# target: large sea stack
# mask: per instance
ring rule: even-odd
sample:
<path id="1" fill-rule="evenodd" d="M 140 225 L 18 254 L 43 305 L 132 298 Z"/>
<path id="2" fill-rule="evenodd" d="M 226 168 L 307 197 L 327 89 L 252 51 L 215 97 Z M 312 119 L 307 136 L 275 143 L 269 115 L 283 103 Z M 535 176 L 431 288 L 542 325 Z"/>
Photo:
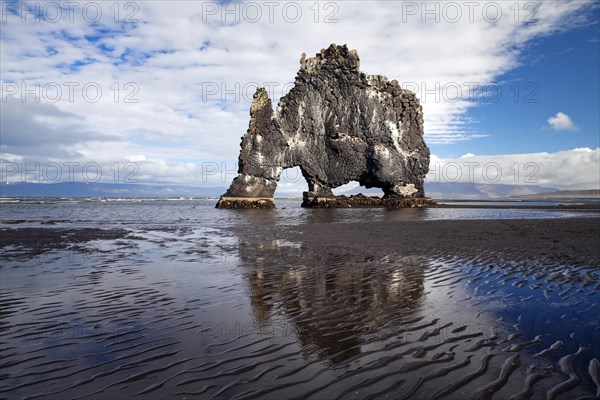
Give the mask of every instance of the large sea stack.
<path id="1" fill-rule="evenodd" d="M 424 198 L 423 182 L 429 166 L 429 150 L 423 138 L 423 114 L 419 101 L 413 92 L 401 88 L 396 80 L 389 81 L 385 76 L 367 75 L 360 71 L 360 61 L 357 51 L 333 44 L 312 58 L 302 55 L 294 87 L 279 102 L 275 111 L 266 89 L 260 88 L 256 91 L 250 110 L 249 128 L 241 143 L 238 175 L 216 205 L 220 208 L 274 208 L 273 196 L 283 168 L 299 166 L 308 184 L 308 191 L 304 193 L 303 207 L 338 207 L 371 206 L 404 207 L 430 204 L 431 200 Z M 331 189 L 355 180 L 367 188 L 376 187 L 383 189 L 383 198 L 359 196 L 334 196 Z"/>

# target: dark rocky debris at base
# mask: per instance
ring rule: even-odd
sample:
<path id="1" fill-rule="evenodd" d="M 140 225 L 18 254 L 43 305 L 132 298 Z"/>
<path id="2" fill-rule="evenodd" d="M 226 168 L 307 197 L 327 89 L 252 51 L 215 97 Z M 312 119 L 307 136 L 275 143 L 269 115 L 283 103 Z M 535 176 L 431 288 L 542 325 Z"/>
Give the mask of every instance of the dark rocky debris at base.
<path id="1" fill-rule="evenodd" d="M 437 203 L 431 199 L 427 198 L 409 198 L 398 196 L 386 196 L 382 197 L 374 196 L 367 196 L 360 194 L 347 197 L 345 195 L 329 197 L 321 197 L 315 196 L 307 192 L 304 192 L 301 206 L 307 208 L 362 208 L 376 207 L 399 208 L 409 208 L 436 205 Z"/>
<path id="2" fill-rule="evenodd" d="M 216 205 L 216 208 L 233 209 L 267 209 L 276 208 L 273 199 L 269 198 L 240 198 L 224 197 L 222 196 Z"/>

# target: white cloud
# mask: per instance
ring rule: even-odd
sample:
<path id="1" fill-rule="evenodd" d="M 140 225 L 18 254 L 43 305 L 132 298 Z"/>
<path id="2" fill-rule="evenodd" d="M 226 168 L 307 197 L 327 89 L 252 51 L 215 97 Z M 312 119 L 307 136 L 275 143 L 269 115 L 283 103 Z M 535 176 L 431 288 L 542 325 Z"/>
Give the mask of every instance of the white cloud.
<path id="1" fill-rule="evenodd" d="M 465 7 L 459 22 L 449 22 L 450 10 L 440 10 L 438 23 L 425 15 L 424 2 L 352 1 L 315 3 L 311 2 L 279 3 L 271 12 L 263 2 L 256 2 L 263 12 L 257 22 L 248 21 L 254 15 L 241 4 L 237 13 L 221 15 L 227 5 L 204 2 L 153 1 L 143 2 L 97 2 L 102 8 L 102 20 L 92 24 L 83 19 L 82 6 L 76 6 L 73 22 L 65 9 L 59 22 L 36 22 L 30 13 L 23 23 L 21 15 L 3 14 L 1 45 L 3 96 L 17 85 L 16 98 L 23 97 L 22 88 L 42 87 L 39 103 L 32 94 L 25 95 L 25 103 L 7 103 L 19 108 L 2 127 L 1 152 L 31 162 L 56 160 L 101 163 L 126 162 L 131 155 L 144 155 L 138 175 L 147 182 L 208 183 L 203 181 L 203 163 L 226 160 L 226 170 L 233 169 L 241 137 L 247 130 L 249 104 L 255 85 L 271 84 L 274 103 L 286 92 L 286 84 L 293 81 L 302 51 L 311 56 L 334 41 L 359 50 L 363 72 L 385 75 L 417 91 L 424 107 L 426 140 L 430 144 L 456 143 L 486 136 L 467 113 L 480 99 L 469 96 L 469 84 L 489 84 L 519 64 L 519 57 L 525 46 L 537 38 L 583 24 L 593 1 L 543 1 L 533 20 L 525 20 L 526 10 L 516 20 L 513 2 L 492 2 L 502 8 L 502 18 L 494 23 L 476 6 L 472 21 Z M 93 103 L 83 89 L 89 84 L 102 90 L 98 101 Z M 57 85 L 63 93 L 54 104 L 46 104 Z M 285 4 L 301 5 L 300 19 L 293 24 L 293 9 Z M 131 11 L 138 22 L 122 22 Z M 408 12 L 406 4 L 417 4 L 417 13 Z M 114 3 L 120 7 L 119 20 L 115 22 Z M 3 102 L 2 120 L 10 115 Z M 67 83 L 75 83 L 72 99 Z M 457 84 L 463 96 L 453 95 Z M 216 6 L 217 14 L 209 13 L 209 6 Z M 43 2 L 27 2 L 30 8 Z M 441 1 L 426 7 L 443 6 Z"/>
<path id="2" fill-rule="evenodd" d="M 558 131 L 570 130 L 572 131 L 577 130 L 577 127 L 572 120 L 568 115 L 562 112 L 558 112 L 555 116 L 550 117 L 547 121 L 551 128 L 552 129 Z"/>
<path id="3" fill-rule="evenodd" d="M 132 155 L 124 157 L 131 162 L 138 162 L 145 161 L 147 158 L 143 155 Z"/>
<path id="4" fill-rule="evenodd" d="M 563 189 L 600 189 L 600 148 L 593 149 L 587 148 L 575 148 L 575 149 L 550 153 L 545 152 L 537 153 L 493 155 L 473 155 L 452 159 L 442 159 L 434 155 L 431 156 L 430 170 L 425 182 L 468 182 L 486 184 L 514 184 L 547 186 Z"/>

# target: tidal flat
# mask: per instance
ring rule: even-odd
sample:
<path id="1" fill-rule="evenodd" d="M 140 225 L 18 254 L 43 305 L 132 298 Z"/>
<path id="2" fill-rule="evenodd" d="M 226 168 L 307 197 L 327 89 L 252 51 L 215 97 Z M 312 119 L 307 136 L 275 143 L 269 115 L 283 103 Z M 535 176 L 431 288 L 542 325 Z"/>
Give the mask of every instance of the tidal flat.
<path id="1" fill-rule="evenodd" d="M 600 377 L 600 217 L 591 211 L 484 209 L 305 210 L 283 201 L 276 210 L 213 210 L 214 200 L 150 201 L 55 201 L 50 203 L 4 204 L 0 222 L 0 398 L 15 399 L 201 398 L 232 399 L 268 398 L 357 399 L 570 399 L 598 397 Z"/>

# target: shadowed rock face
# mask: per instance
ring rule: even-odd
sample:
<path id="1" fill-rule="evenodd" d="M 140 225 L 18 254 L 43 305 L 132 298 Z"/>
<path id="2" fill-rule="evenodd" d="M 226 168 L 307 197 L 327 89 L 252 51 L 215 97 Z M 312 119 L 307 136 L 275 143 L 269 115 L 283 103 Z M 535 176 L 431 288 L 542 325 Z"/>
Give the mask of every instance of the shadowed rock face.
<path id="1" fill-rule="evenodd" d="M 331 189 L 355 180 L 367 188 L 374 187 L 382 188 L 386 196 L 424 198 L 423 182 L 429 166 L 429 150 L 423 139 L 423 116 L 420 104 L 414 93 L 401 88 L 395 80 L 390 82 L 386 77 L 366 75 L 359 70 L 360 61 L 356 51 L 332 44 L 329 48 L 309 59 L 302 55 L 294 86 L 288 94 L 281 99 L 275 112 L 265 88 L 258 89 L 251 104 L 249 129 L 242 139 L 238 173 L 224 197 L 237 198 L 272 198 L 283 168 L 299 166 L 308 184 L 308 197 L 333 197 Z"/>

